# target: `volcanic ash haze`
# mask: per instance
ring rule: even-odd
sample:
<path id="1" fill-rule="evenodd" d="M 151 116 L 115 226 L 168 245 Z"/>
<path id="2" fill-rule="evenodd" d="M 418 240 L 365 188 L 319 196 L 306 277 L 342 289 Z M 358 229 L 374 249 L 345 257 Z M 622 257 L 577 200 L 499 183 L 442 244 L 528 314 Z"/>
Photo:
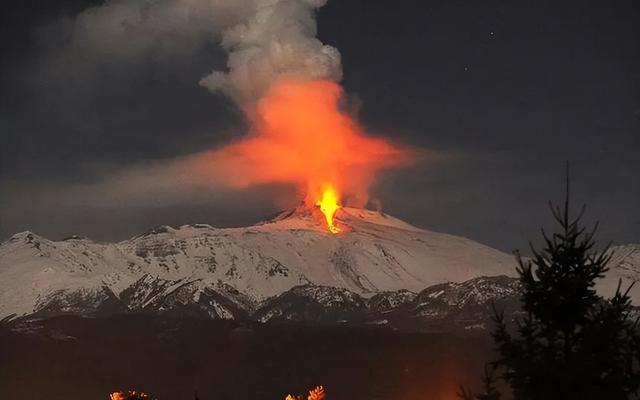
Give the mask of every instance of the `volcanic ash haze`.
<path id="1" fill-rule="evenodd" d="M 316 10 L 325 4 L 326 0 L 159 0 L 141 2 L 137 0 L 107 0 L 104 4 L 87 9 L 76 18 L 69 52 L 78 52 L 85 59 L 101 59 L 112 63 L 124 58 L 129 62 L 153 56 L 190 55 L 212 42 L 224 48 L 228 56 L 225 70 L 214 70 L 199 79 L 200 85 L 210 91 L 224 93 L 244 112 L 250 131 L 245 137 L 216 150 L 203 152 L 189 159 L 195 163 L 181 161 L 180 168 L 165 168 L 168 182 L 176 181 L 174 170 L 198 171 L 208 184 L 219 182 L 234 187 L 271 183 L 284 183 L 297 185 L 308 206 L 313 206 L 328 193 L 337 198 L 335 206 L 343 204 L 362 206 L 367 202 L 368 190 L 376 172 L 382 168 L 398 166 L 410 160 L 408 152 L 393 146 L 383 139 L 366 136 L 358 125 L 340 106 L 343 100 L 341 56 L 337 49 L 320 41 L 317 37 Z"/>
<path id="2" fill-rule="evenodd" d="M 361 207 L 368 201 L 368 190 L 377 169 L 396 166 L 408 160 L 408 153 L 393 146 L 382 139 L 366 137 L 356 122 L 339 108 L 344 92 L 337 82 L 342 76 L 339 51 L 316 40 L 315 8 L 324 5 L 324 1 L 300 0 L 261 2 L 254 16 L 224 32 L 222 44 L 229 53 L 228 72 L 215 71 L 200 83 L 212 90 L 221 90 L 231 97 L 245 113 L 251 127 L 250 137 L 206 154 L 200 161 L 199 170 L 211 175 L 218 181 L 237 187 L 269 183 L 294 183 L 305 197 L 305 204 L 310 207 L 318 205 L 325 214 L 330 230 L 336 231 L 332 224 L 333 211 L 342 203 Z M 323 204 L 328 198 L 332 204 Z"/>
<path id="3" fill-rule="evenodd" d="M 265 97 L 258 102 L 251 136 L 209 153 L 204 157 L 202 167 L 206 170 L 208 165 L 214 165 L 211 171 L 215 178 L 236 187 L 275 182 L 294 183 L 306 194 L 305 203 L 311 207 L 328 191 L 334 191 L 338 198 L 351 205 L 363 206 L 367 199 L 367 191 L 376 171 L 381 168 L 397 166 L 409 160 L 408 152 L 395 147 L 382 139 L 365 136 L 356 122 L 338 107 L 343 92 L 339 84 L 327 80 L 305 81 L 288 79 L 274 84 Z"/>

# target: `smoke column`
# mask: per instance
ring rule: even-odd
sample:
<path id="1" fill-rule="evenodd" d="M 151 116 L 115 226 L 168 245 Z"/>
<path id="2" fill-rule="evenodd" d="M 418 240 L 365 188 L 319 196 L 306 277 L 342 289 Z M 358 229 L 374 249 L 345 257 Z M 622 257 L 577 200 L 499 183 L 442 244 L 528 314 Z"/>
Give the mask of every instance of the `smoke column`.
<path id="1" fill-rule="evenodd" d="M 292 182 L 303 188 L 309 205 L 319 198 L 321 191 L 328 185 L 334 186 L 342 196 L 349 196 L 352 204 L 366 202 L 367 190 L 377 169 L 401 164 L 406 161 L 406 153 L 392 146 L 383 140 L 364 136 L 356 123 L 347 115 L 339 110 L 338 103 L 343 91 L 337 83 L 324 80 L 301 81 L 290 79 L 278 81 L 258 103 L 255 118 L 255 135 L 209 153 L 203 165 L 225 166 L 212 170 L 217 178 L 239 187 L 255 184 L 275 182 Z"/>
<path id="2" fill-rule="evenodd" d="M 132 63 L 138 58 L 188 54 L 208 42 L 218 43 L 228 53 L 227 68 L 223 71 L 215 70 L 200 79 L 199 84 L 211 91 L 225 93 L 245 114 L 251 129 L 245 137 L 226 146 L 193 156 L 194 170 L 217 182 L 236 187 L 268 183 L 294 183 L 304 195 L 308 205 L 316 204 L 322 192 L 330 189 L 342 204 L 363 205 L 367 202 L 368 190 L 378 169 L 404 165 L 411 158 L 408 151 L 393 146 L 383 139 L 366 136 L 358 124 L 340 106 L 344 93 L 338 82 L 342 76 L 340 52 L 317 39 L 316 12 L 327 0 L 110 0 L 100 6 L 87 9 L 76 18 L 73 37 L 73 48 L 81 52 L 91 51 L 112 60 L 120 58 Z"/>
<path id="3" fill-rule="evenodd" d="M 228 72 L 215 71 L 200 81 L 202 85 L 213 91 L 221 90 L 230 96 L 243 110 L 252 107 L 256 101 L 262 98 L 272 85 L 284 77 L 311 80 L 324 80 L 339 81 L 342 76 L 340 54 L 337 49 L 322 43 L 315 37 L 317 33 L 315 17 L 315 10 L 325 4 L 325 0 L 259 0 L 254 2 L 253 13 L 245 20 L 225 30 L 222 34 L 222 45 L 229 54 Z"/>
<path id="4" fill-rule="evenodd" d="M 201 84 L 213 91 L 220 90 L 229 95 L 245 112 L 251 125 L 250 137 L 208 153 L 202 161 L 203 171 L 209 164 L 212 177 L 231 185 L 241 187 L 256 184 L 279 182 L 296 184 L 304 194 L 306 204 L 313 207 L 325 191 L 331 190 L 347 204 L 364 206 L 368 199 L 368 189 L 377 170 L 403 164 L 409 159 L 408 152 L 399 149 L 382 140 L 365 136 L 357 123 L 339 107 L 344 92 L 338 83 L 342 75 L 339 51 L 320 42 L 316 37 L 315 11 L 324 1 L 296 0 L 262 1 L 253 16 L 246 21 L 230 28 L 223 33 L 222 44 L 229 53 L 228 72 L 215 71 L 201 80 Z"/>

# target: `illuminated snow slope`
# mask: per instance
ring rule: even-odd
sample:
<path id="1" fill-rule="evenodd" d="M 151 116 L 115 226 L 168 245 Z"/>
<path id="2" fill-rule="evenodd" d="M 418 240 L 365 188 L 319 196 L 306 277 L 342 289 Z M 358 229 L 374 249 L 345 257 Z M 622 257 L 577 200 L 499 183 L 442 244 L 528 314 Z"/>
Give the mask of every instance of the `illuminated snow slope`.
<path id="1" fill-rule="evenodd" d="M 368 298 L 380 292 L 407 289 L 416 292 L 433 285 L 445 282 L 462 282 L 478 276 L 514 275 L 515 262 L 513 256 L 468 239 L 420 229 L 387 215 L 371 211 L 347 208 L 338 211 L 336 217 L 343 233 L 336 235 L 327 232 L 322 217 L 300 209 L 281 214 L 272 220 L 249 227 L 220 229 L 205 225 L 188 225 L 176 229 L 164 226 L 119 243 L 97 243 L 87 239 L 74 237 L 61 241 L 51 241 L 30 232 L 19 233 L 0 245 L 0 318 L 13 314 L 22 315 L 49 309 L 77 312 L 110 304 L 125 304 L 128 309 L 145 309 L 155 305 L 159 309 L 195 302 L 206 308 L 213 318 L 230 318 L 237 312 L 249 312 L 266 299 L 298 286 L 309 284 L 346 289 Z M 628 246 L 614 261 L 621 266 L 610 275 L 638 276 L 639 247 Z"/>

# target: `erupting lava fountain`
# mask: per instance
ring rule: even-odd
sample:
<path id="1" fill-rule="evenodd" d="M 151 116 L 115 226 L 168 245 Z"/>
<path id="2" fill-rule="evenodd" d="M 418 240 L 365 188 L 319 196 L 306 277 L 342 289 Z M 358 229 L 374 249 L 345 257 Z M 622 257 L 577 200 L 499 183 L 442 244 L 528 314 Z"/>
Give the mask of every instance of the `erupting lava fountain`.
<path id="1" fill-rule="evenodd" d="M 306 205 L 310 210 L 318 206 L 324 215 L 328 230 L 333 233 L 340 233 L 340 228 L 333 222 L 333 215 L 342 206 L 364 207 L 368 200 L 368 192 L 376 172 L 381 169 L 405 165 L 414 160 L 414 152 L 393 145 L 384 139 L 365 135 L 357 122 L 339 106 L 344 92 L 337 83 L 327 80 L 308 80 L 282 79 L 272 85 L 266 95 L 258 101 L 254 109 L 247 112 L 251 125 L 251 136 L 207 153 L 199 159 L 200 170 L 217 180 L 235 187 L 269 183 L 294 183 L 304 195 Z"/>

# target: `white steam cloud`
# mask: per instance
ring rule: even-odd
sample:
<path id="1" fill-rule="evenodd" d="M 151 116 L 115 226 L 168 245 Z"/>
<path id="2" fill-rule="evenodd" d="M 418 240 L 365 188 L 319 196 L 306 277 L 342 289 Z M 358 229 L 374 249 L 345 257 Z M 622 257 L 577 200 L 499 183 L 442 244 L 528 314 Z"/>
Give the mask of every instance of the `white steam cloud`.
<path id="1" fill-rule="evenodd" d="M 283 75 L 313 79 L 329 79 L 337 81 L 341 79 L 341 70 L 340 53 L 333 47 L 324 44 L 314 37 L 317 33 L 314 9 L 323 5 L 326 1 L 300 0 L 268 0 L 257 2 L 255 12 L 248 20 L 228 29 L 223 32 L 222 46 L 229 52 L 228 64 L 229 72 L 215 71 L 201 80 L 201 84 L 213 91 L 221 90 L 228 94 L 240 105 L 249 105 L 262 96 L 271 84 Z"/>
<path id="2" fill-rule="evenodd" d="M 340 56 L 338 50 L 319 41 L 316 37 L 317 32 L 315 13 L 327 0 L 109 0 L 102 5 L 85 10 L 74 21 L 72 46 L 75 51 L 95 56 L 108 63 L 134 63 L 143 58 L 191 54 L 208 42 L 221 45 L 228 54 L 227 71 L 214 71 L 200 80 L 200 84 L 212 91 L 221 91 L 228 95 L 242 108 L 246 110 L 265 93 L 269 86 L 283 76 L 291 76 L 306 79 L 328 79 L 338 81 L 342 76 Z"/>
<path id="3" fill-rule="evenodd" d="M 211 91 L 225 93 L 250 119 L 253 106 L 279 78 L 340 80 L 342 75 L 340 52 L 317 39 L 316 12 L 327 0 L 106 0 L 103 4 L 85 9 L 72 19 L 62 18 L 42 28 L 41 37 L 51 48 L 34 79 L 68 82 L 81 88 L 92 83 L 92 77 L 84 74 L 138 71 L 138 66 L 149 64 L 156 66 L 185 62 L 192 56 L 202 59 L 203 51 L 211 51 L 211 72 L 193 76 L 193 87 L 201 86 Z M 48 193 L 40 197 L 66 208 L 89 204 L 96 208 L 153 206 L 168 207 L 177 204 L 224 204 L 231 195 L 225 186 L 192 172 L 195 155 L 124 165 L 81 166 L 95 180 L 65 185 L 46 185 L 41 182 L 0 184 L 0 189 L 13 188 L 15 204 L 22 204 L 21 193 Z M 278 188 L 269 196 L 282 207 L 289 207 L 292 196 L 288 188 Z M 226 68 L 218 57 L 220 49 L 227 53 Z M 265 188 L 258 188 L 253 191 L 262 193 Z"/>

